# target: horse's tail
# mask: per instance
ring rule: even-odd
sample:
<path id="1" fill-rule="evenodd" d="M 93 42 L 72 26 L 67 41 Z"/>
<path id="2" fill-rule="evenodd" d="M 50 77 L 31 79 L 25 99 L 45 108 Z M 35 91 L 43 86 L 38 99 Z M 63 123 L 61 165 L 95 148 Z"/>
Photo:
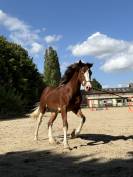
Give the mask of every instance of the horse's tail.
<path id="1" fill-rule="evenodd" d="M 30 118 L 37 119 L 40 113 L 39 103 L 37 103 L 36 107 L 32 110 L 34 111 L 30 113 L 29 116 Z"/>

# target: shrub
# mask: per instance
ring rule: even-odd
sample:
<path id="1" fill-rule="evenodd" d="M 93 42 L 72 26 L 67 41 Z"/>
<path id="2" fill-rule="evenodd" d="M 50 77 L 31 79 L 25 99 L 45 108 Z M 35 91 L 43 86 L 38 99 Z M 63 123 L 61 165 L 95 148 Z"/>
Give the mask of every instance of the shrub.
<path id="1" fill-rule="evenodd" d="M 18 93 L 17 92 L 15 88 L 7 88 L 3 86 L 0 86 L 0 114 L 3 115 L 7 115 L 22 114 L 24 112 L 25 108 L 25 100 L 23 100 L 21 95 Z"/>

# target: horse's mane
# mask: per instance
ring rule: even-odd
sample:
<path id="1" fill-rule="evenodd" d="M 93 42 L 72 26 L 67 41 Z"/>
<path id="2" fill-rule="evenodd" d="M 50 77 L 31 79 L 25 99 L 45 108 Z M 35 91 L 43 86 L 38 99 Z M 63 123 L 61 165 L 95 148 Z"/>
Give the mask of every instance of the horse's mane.
<path id="1" fill-rule="evenodd" d="M 69 66 L 67 68 L 62 78 L 61 77 L 60 85 L 66 84 L 68 81 L 69 83 L 69 81 L 72 77 L 75 72 L 75 70 L 77 70 L 79 68 L 78 63 L 73 63 L 75 64 L 72 64 Z"/>
<path id="2" fill-rule="evenodd" d="M 79 71 L 79 70 L 81 67 L 82 66 L 78 63 L 73 63 L 75 64 L 70 64 L 72 65 L 68 66 L 62 78 L 61 79 L 60 84 L 58 85 L 62 85 L 68 83 L 69 81 L 72 77 L 75 72 L 75 71 Z"/>

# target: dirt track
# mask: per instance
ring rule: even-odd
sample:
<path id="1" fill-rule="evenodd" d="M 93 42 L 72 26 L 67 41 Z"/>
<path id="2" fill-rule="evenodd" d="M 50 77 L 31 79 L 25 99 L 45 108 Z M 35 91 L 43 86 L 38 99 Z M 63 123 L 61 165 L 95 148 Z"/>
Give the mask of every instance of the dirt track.
<path id="1" fill-rule="evenodd" d="M 29 119 L 28 118 L 0 121 L 0 177 L 62 177 L 68 176 L 71 177 L 84 177 L 89 176 L 102 177 L 133 177 L 133 112 L 129 112 L 127 108 L 118 108 L 116 109 L 111 109 L 107 110 L 91 111 L 87 109 L 82 109 L 87 118 L 80 137 L 75 139 L 69 139 L 69 143 L 72 149 L 69 153 L 63 153 L 63 147 L 61 143 L 57 145 L 49 145 L 47 137 L 47 125 L 49 114 L 48 112 L 44 118 L 44 119 L 40 128 L 39 137 L 39 141 L 35 142 L 33 139 L 34 135 L 34 131 L 36 123 L 35 120 Z M 60 115 L 59 115 L 54 125 L 54 134 L 59 142 L 62 142 L 62 138 L 63 133 L 62 128 L 62 121 Z M 72 113 L 68 114 L 69 129 L 69 133 L 78 126 L 79 122 L 79 118 Z"/>

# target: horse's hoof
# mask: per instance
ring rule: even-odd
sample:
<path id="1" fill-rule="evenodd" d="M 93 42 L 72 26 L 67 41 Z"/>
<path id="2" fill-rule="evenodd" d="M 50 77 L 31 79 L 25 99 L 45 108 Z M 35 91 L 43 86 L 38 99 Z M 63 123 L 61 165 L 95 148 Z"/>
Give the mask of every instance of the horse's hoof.
<path id="1" fill-rule="evenodd" d="M 38 139 L 35 135 L 34 140 L 34 141 L 38 141 Z"/>
<path id="2" fill-rule="evenodd" d="M 74 129 L 71 134 L 71 136 L 70 134 L 71 139 L 77 138 L 79 136 L 79 132 L 76 132 L 76 129 Z"/>
<path id="3" fill-rule="evenodd" d="M 72 149 L 68 146 L 63 148 L 63 153 L 67 153 L 71 151 Z"/>
<path id="4" fill-rule="evenodd" d="M 71 138 L 72 139 L 76 137 L 76 132 L 75 134 L 76 130 L 77 129 L 73 129 L 73 130 L 70 136 Z"/>
<path id="5" fill-rule="evenodd" d="M 54 139 L 49 140 L 49 143 L 52 144 L 59 144 L 59 142 L 58 142 Z"/>

